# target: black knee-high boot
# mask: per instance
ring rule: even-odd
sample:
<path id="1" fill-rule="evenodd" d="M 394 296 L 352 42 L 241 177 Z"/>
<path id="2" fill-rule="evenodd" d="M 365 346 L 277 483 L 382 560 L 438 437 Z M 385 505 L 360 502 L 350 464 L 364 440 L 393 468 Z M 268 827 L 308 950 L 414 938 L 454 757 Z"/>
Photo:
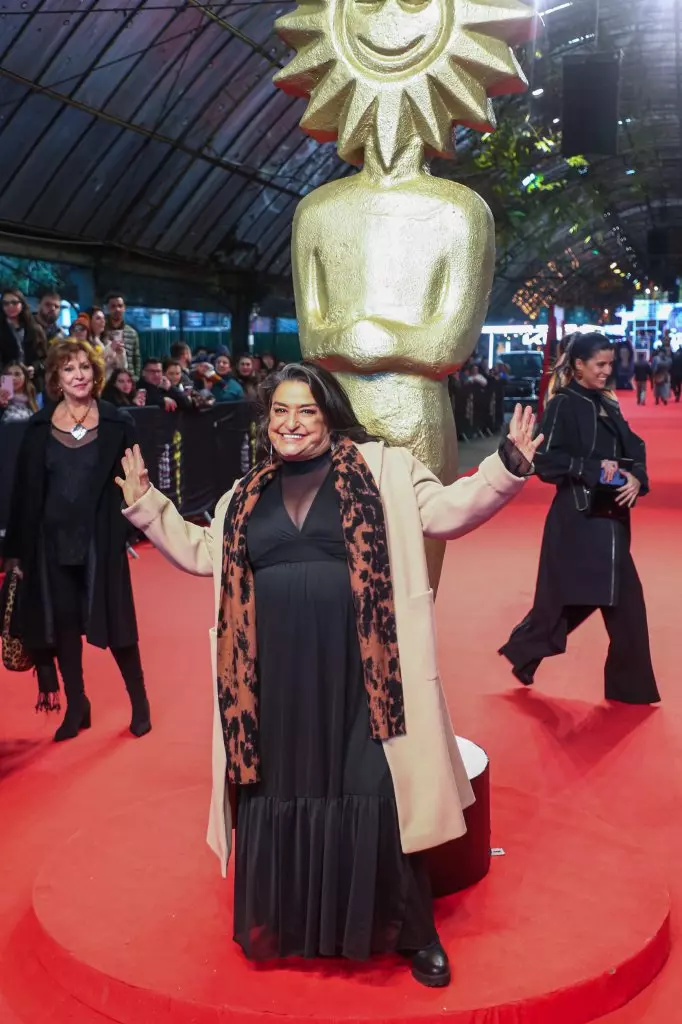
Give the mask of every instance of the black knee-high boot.
<path id="1" fill-rule="evenodd" d="M 149 702 L 147 697 L 138 644 L 121 647 L 111 649 L 124 681 L 132 705 L 132 717 L 129 731 L 136 737 L 140 737 L 150 732 L 152 727 Z"/>
<path id="2" fill-rule="evenodd" d="M 53 739 L 58 742 L 76 737 L 81 730 L 89 729 L 91 725 L 91 707 L 84 689 L 82 662 L 82 640 L 80 634 L 70 631 L 57 632 L 56 643 L 56 654 L 63 682 L 67 705 L 65 716 Z"/>

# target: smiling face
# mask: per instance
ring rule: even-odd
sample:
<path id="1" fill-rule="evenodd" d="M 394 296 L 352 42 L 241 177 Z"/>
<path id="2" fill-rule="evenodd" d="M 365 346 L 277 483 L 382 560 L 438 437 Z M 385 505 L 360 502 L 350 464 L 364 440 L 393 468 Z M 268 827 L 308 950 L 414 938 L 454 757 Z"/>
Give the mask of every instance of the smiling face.
<path id="1" fill-rule="evenodd" d="M 597 390 L 604 390 L 612 376 L 614 360 L 614 352 L 610 350 L 604 350 L 594 354 L 591 358 L 585 361 L 576 359 L 576 376 L 580 384 L 587 388 Z"/>
<path id="2" fill-rule="evenodd" d="M 298 0 L 297 8 L 279 18 L 275 26 L 281 36 L 298 54 L 275 78 L 275 84 L 291 95 L 311 97 L 300 127 L 321 143 L 338 139 L 340 157 L 351 163 L 363 163 L 368 146 L 378 154 L 385 169 L 390 169 L 409 140 L 419 139 L 427 153 L 449 154 L 453 147 L 453 123 L 489 131 L 495 122 L 489 97 L 524 90 L 526 81 L 510 47 L 532 36 L 534 9 L 516 0 L 314 0 Z"/>
<path id="3" fill-rule="evenodd" d="M 325 453 L 330 448 L 330 434 L 323 414 L 316 402 L 310 388 L 305 382 L 293 380 L 284 382 L 275 389 L 270 408 L 268 435 L 273 448 L 283 461 L 304 461 Z"/>
<path id="4" fill-rule="evenodd" d="M 78 353 L 69 357 L 59 370 L 59 384 L 66 400 L 81 401 L 93 395 L 94 375 L 93 367 L 86 353 L 79 350 Z"/>
<path id="5" fill-rule="evenodd" d="M 346 0 L 341 12 L 343 37 L 350 53 L 361 69 L 372 74 L 398 76 L 413 69 L 421 63 L 429 61 L 437 48 L 447 21 L 443 0 Z"/>

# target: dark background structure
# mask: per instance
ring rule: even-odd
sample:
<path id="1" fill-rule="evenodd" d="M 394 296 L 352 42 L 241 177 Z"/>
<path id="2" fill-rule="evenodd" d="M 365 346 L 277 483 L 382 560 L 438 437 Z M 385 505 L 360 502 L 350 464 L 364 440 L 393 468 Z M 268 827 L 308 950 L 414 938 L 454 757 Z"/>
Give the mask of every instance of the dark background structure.
<path id="1" fill-rule="evenodd" d="M 290 228 L 297 201 L 323 182 L 355 172 L 339 160 L 333 145 L 318 145 L 297 128 L 304 105 L 273 88 L 272 75 L 290 56 L 272 28 L 276 17 L 294 5 L 276 0 L 235 0 L 214 4 L 190 0 L 2 0 L 0 7 L 0 252 L 66 262 L 91 268 L 101 289 L 114 280 L 138 291 L 140 278 L 149 280 L 147 302 L 157 304 L 202 295 L 209 305 L 220 299 L 239 321 L 257 301 L 274 315 L 291 313 Z M 521 53 L 531 91 L 497 103 L 501 131 L 487 139 L 458 128 L 456 162 L 438 161 L 435 171 L 472 184 L 491 202 L 498 225 L 498 271 L 491 307 L 496 315 L 524 317 L 539 301 L 600 305 L 622 301 L 675 263 L 675 252 L 657 261 L 650 248 L 664 231 L 682 227 L 682 62 L 679 0 L 539 0 L 542 21 L 537 40 Z M 622 51 L 618 155 L 566 161 L 561 155 L 561 60 L 566 54 Z"/>

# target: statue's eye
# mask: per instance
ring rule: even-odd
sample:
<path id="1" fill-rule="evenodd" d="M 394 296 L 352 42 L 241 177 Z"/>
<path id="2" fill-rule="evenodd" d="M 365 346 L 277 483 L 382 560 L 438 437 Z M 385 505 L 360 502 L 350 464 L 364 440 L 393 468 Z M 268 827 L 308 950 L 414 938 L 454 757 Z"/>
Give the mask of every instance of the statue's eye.
<path id="1" fill-rule="evenodd" d="M 428 7 L 432 0 L 398 0 L 403 8 L 412 12 L 420 11 Z"/>

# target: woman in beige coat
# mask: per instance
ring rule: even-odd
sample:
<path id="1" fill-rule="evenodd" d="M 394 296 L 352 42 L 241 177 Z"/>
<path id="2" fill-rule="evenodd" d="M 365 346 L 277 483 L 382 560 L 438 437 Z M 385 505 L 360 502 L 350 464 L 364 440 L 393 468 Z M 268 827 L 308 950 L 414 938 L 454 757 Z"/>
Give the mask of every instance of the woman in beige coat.
<path id="1" fill-rule="evenodd" d="M 266 411 L 261 435 L 271 454 L 219 501 L 210 528 L 186 523 L 167 498 L 151 487 L 138 448 L 124 458 L 126 515 L 179 569 L 214 578 L 217 626 L 211 630 L 214 687 L 213 790 L 208 838 L 225 871 L 233 834 L 229 790 L 235 786 L 237 808 L 234 937 L 249 957 L 342 955 L 360 960 L 376 952 L 399 951 L 411 955 L 414 978 L 431 987 L 449 983 L 449 963 L 435 930 L 428 879 L 419 853 L 464 833 L 463 809 L 474 800 L 451 727 L 436 668 L 433 596 L 429 588 L 423 536 L 449 540 L 470 531 L 500 510 L 521 488 L 536 448 L 531 410 L 516 409 L 507 443 L 473 475 L 446 488 L 408 452 L 369 438 L 354 415 L 346 394 L 331 374 L 311 364 L 293 364 L 268 378 L 262 387 Z"/>

